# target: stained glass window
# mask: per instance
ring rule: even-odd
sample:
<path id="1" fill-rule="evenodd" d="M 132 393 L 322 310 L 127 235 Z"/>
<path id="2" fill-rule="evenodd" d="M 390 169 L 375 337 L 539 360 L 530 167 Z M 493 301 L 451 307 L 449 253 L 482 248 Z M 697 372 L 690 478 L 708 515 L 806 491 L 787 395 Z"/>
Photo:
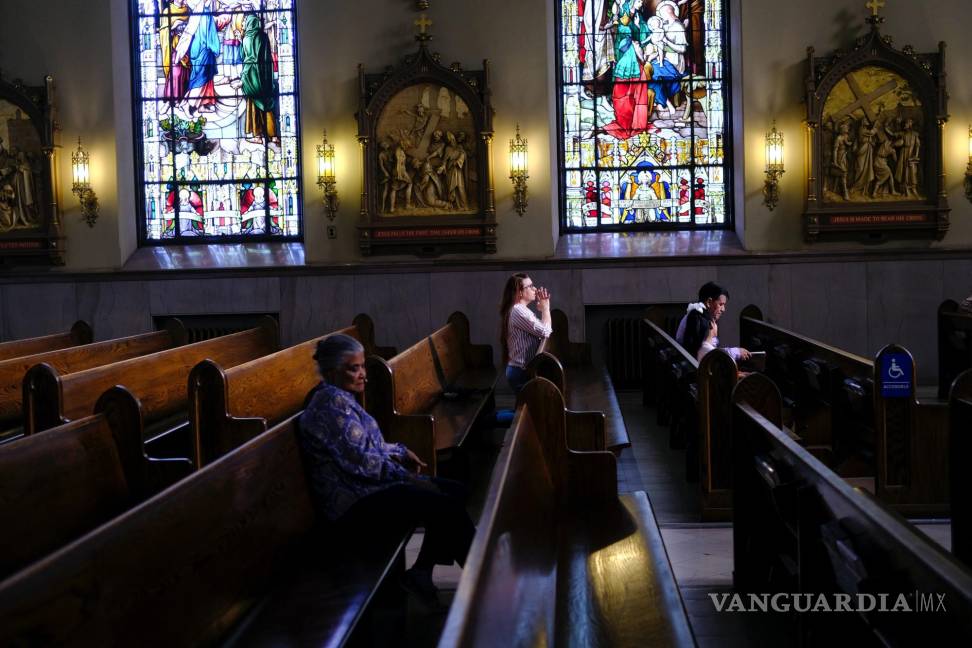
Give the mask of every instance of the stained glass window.
<path id="1" fill-rule="evenodd" d="M 294 239 L 301 235 L 296 40 L 293 0 L 135 0 L 133 7 L 133 43 L 136 53 L 135 117 L 141 199 L 140 239 L 143 243 Z"/>
<path id="2" fill-rule="evenodd" d="M 728 209 L 730 180 L 726 160 L 730 160 L 726 44 L 725 0 L 560 0 L 560 165 L 564 232 L 640 229 L 713 229 L 731 226 Z"/>

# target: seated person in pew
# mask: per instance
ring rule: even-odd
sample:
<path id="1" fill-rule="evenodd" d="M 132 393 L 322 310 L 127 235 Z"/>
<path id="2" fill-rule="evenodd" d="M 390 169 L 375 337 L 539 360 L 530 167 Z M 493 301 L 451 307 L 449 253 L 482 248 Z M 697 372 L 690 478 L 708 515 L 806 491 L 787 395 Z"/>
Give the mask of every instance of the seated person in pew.
<path id="1" fill-rule="evenodd" d="M 451 565 L 455 561 L 462 567 L 476 529 L 465 508 L 466 488 L 459 482 L 416 474 L 427 465 L 401 443 L 386 443 L 375 421 L 356 400 L 354 395 L 364 393 L 366 380 L 364 349 L 358 341 L 346 335 L 336 334 L 319 341 L 315 356 L 323 381 L 300 418 L 298 440 L 304 456 L 316 508 L 323 517 L 363 539 L 389 533 L 404 533 L 417 526 L 426 529 L 423 543 L 415 564 L 403 575 L 402 586 L 433 608 L 438 606 L 437 590 L 432 581 L 432 571 L 435 564 Z"/>
<path id="2" fill-rule="evenodd" d="M 552 332 L 550 294 L 545 288 L 535 286 L 531 278 L 523 273 L 516 273 L 510 277 L 506 283 L 500 308 L 501 329 L 500 340 L 503 357 L 502 362 L 506 367 L 506 376 L 514 394 L 518 394 L 530 379 L 525 367 L 535 355 L 542 340 L 550 336 Z M 529 309 L 529 305 L 535 301 L 540 314 L 540 319 Z"/>
<path id="3" fill-rule="evenodd" d="M 692 353 L 700 360 L 703 355 L 697 355 L 698 351 L 693 351 L 686 346 L 686 331 L 689 318 L 692 313 L 697 313 L 708 319 L 712 326 L 713 332 L 710 341 L 711 348 L 719 348 L 717 322 L 725 311 L 729 295 L 727 290 L 712 282 L 708 282 L 699 289 L 698 297 L 699 301 L 688 305 L 686 312 L 679 324 L 675 337 L 676 341 Z M 739 347 L 729 347 L 723 349 L 737 362 L 750 359 L 751 354 L 747 349 Z M 699 344 L 705 341 L 704 337 Z"/>
<path id="4" fill-rule="evenodd" d="M 969 295 L 959 304 L 958 309 L 961 313 L 972 314 L 972 295 Z"/>

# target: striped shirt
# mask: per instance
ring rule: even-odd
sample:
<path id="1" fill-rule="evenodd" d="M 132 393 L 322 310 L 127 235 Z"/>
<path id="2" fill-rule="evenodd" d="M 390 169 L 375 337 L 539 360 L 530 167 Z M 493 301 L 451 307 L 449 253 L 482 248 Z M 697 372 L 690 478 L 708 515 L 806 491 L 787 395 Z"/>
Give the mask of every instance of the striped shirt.
<path id="1" fill-rule="evenodd" d="M 543 323 L 526 305 L 517 304 L 512 307 L 509 315 L 507 340 L 509 351 L 509 359 L 508 364 L 515 367 L 524 368 L 529 361 L 536 355 L 537 349 L 542 339 L 549 337 L 552 331 L 551 327 Z"/>

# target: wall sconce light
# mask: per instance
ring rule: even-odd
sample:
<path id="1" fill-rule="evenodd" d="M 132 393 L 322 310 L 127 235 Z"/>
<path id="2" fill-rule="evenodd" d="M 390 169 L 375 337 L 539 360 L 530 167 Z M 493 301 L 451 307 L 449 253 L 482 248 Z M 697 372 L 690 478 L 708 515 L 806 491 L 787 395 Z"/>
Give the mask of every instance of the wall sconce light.
<path id="1" fill-rule="evenodd" d="M 323 197 L 326 216 L 332 222 L 335 218 L 340 205 L 336 188 L 335 167 L 335 155 L 333 145 L 328 143 L 325 129 L 323 136 L 323 143 L 317 146 L 318 174 L 317 186 L 325 193 Z"/>
<path id="2" fill-rule="evenodd" d="M 91 188 L 90 184 L 89 153 L 83 149 L 79 136 L 77 150 L 72 153 L 72 174 L 73 178 L 72 191 L 78 197 L 82 210 L 82 217 L 89 227 L 93 227 L 99 215 L 99 208 L 98 199 L 95 193 Z"/>
<path id="3" fill-rule="evenodd" d="M 510 178 L 513 182 L 514 192 L 514 207 L 520 216 L 524 215 L 528 202 L 527 191 L 528 165 L 528 144 L 526 139 L 520 136 L 519 127 L 517 123 L 515 138 L 510 140 Z"/>
<path id="4" fill-rule="evenodd" d="M 779 202 L 779 184 L 780 178 L 785 171 L 784 166 L 784 145 L 783 134 L 776 128 L 774 119 L 771 131 L 766 134 L 766 177 L 763 190 L 765 204 L 771 212 Z"/>
<path id="5" fill-rule="evenodd" d="M 964 186 L 965 194 L 967 199 L 972 203 L 972 125 L 970 125 L 968 135 L 968 162 L 965 175 Z"/>

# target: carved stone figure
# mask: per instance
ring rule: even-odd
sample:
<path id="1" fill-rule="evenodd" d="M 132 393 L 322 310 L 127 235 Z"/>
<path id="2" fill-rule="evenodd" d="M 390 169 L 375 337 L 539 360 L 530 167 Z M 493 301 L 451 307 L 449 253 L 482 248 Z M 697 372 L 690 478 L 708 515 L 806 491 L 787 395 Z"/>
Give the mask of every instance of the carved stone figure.
<path id="1" fill-rule="evenodd" d="M 898 183 L 899 188 L 904 195 L 918 197 L 918 171 L 920 163 L 920 154 L 921 144 L 919 135 L 914 128 L 912 119 L 906 119 L 901 130 L 898 134 L 900 146 L 897 152 L 897 161 L 895 177 Z"/>
<path id="2" fill-rule="evenodd" d="M 845 120 L 839 125 L 833 142 L 829 175 L 832 181 L 831 190 L 840 195 L 846 200 L 850 200 L 847 184 L 848 166 L 847 152 L 850 145 L 849 122 Z"/>

